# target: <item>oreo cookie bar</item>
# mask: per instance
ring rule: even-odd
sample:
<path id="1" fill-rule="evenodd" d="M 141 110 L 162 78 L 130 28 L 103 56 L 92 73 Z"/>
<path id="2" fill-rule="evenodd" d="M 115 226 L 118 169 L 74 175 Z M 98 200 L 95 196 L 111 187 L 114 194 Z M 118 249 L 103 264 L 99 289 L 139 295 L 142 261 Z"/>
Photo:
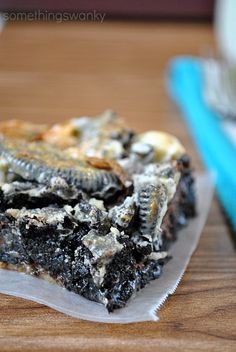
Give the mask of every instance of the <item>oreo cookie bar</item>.
<path id="1" fill-rule="evenodd" d="M 113 112 L 107 111 L 101 115 L 93 118 L 85 117 L 77 118 L 51 126 L 41 126 L 13 121 L 19 128 L 13 135 L 9 128 L 11 121 L 0 125 L 1 140 L 0 145 L 0 267 L 12 270 L 17 270 L 49 280 L 90 300 L 104 304 L 109 312 L 125 306 L 128 301 L 136 292 L 161 275 L 165 263 L 169 260 L 168 249 L 172 242 L 178 238 L 177 233 L 195 214 L 194 180 L 189 158 L 180 142 L 174 136 L 161 132 L 153 131 L 137 134 L 126 126 Z"/>

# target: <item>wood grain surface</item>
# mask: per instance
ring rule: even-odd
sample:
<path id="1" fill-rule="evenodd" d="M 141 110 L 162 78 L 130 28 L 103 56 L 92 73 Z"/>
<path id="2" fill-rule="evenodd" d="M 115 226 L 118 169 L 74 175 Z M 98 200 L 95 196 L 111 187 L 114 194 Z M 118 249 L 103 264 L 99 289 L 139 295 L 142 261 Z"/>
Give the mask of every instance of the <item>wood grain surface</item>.
<path id="1" fill-rule="evenodd" d="M 210 46 L 214 46 L 211 26 L 207 24 L 191 24 L 110 22 L 106 21 L 102 24 L 88 23 L 12 23 L 7 25 L 0 38 L 0 119 L 17 118 L 40 122 L 55 122 L 70 117 L 87 114 L 96 114 L 110 106 L 126 118 L 129 125 L 139 131 L 146 129 L 162 129 L 177 135 L 184 143 L 190 154 L 197 170 L 203 169 L 186 129 L 175 106 L 170 101 L 165 90 L 164 78 L 168 61 L 172 56 L 186 54 L 197 55 Z M 125 325 L 114 325 L 94 323 L 71 318 L 42 305 L 5 295 L 0 295 L 0 351 L 77 351 L 81 350 L 106 351 L 236 351 L 236 254 L 223 216 L 215 199 L 198 247 L 175 294 L 169 298 L 159 313 L 161 322 L 150 322 Z"/>

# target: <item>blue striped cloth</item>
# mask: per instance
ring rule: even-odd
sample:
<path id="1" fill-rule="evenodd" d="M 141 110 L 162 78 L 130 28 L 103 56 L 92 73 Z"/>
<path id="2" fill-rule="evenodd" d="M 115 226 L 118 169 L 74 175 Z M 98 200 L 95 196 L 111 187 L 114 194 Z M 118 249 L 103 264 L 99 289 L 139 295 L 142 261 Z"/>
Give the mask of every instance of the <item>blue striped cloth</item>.
<path id="1" fill-rule="evenodd" d="M 171 96 L 180 108 L 183 116 L 189 128 L 202 159 L 206 167 L 216 175 L 216 190 L 220 200 L 236 231 L 236 149 L 222 129 L 220 120 L 216 114 L 207 106 L 203 98 L 203 74 L 201 65 L 201 61 L 195 58 L 187 57 L 180 57 L 172 60 L 169 65 L 168 74 L 168 89 Z"/>

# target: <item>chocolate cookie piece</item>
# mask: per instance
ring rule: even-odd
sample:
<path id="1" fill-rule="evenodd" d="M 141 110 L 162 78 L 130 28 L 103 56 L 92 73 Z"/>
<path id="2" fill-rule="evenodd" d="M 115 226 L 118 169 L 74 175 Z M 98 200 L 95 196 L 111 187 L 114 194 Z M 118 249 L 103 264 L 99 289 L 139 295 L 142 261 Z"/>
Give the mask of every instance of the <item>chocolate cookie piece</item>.
<path id="1" fill-rule="evenodd" d="M 1 141 L 0 148 L 1 155 L 7 162 L 11 170 L 12 170 L 26 180 L 32 180 L 45 185 L 51 182 L 54 177 L 59 177 L 65 180 L 70 186 L 75 187 L 88 193 L 103 198 L 107 198 L 114 194 L 123 188 L 123 185 L 115 172 L 111 169 L 105 169 L 92 166 L 86 158 L 76 159 L 70 158 L 58 149 L 42 142 L 37 142 L 27 143 L 16 140 L 10 140 L 4 139 Z"/>

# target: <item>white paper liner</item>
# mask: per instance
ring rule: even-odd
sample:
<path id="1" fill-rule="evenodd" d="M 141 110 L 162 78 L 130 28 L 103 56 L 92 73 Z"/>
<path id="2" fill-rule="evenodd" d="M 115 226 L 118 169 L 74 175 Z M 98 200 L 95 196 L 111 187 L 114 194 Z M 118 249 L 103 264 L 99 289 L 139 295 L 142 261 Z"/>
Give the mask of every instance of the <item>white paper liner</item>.
<path id="1" fill-rule="evenodd" d="M 131 298 L 126 307 L 109 314 L 103 305 L 88 300 L 78 295 L 49 282 L 26 274 L 8 270 L 0 269 L 0 292 L 2 293 L 20 297 L 44 304 L 59 311 L 74 317 L 86 320 L 109 323 L 129 323 L 154 320 L 152 321 L 158 321 L 157 311 L 165 301 L 169 295 L 174 293 L 185 271 L 192 254 L 196 248 L 210 208 L 213 194 L 213 186 L 212 177 L 208 174 L 204 174 L 196 177 L 196 185 L 198 205 L 198 216 L 190 221 L 190 224 L 179 232 L 177 241 L 171 247 L 169 252 L 173 257 L 164 267 L 162 275 L 159 279 L 153 281 L 145 288 L 139 291 L 134 298 Z"/>

